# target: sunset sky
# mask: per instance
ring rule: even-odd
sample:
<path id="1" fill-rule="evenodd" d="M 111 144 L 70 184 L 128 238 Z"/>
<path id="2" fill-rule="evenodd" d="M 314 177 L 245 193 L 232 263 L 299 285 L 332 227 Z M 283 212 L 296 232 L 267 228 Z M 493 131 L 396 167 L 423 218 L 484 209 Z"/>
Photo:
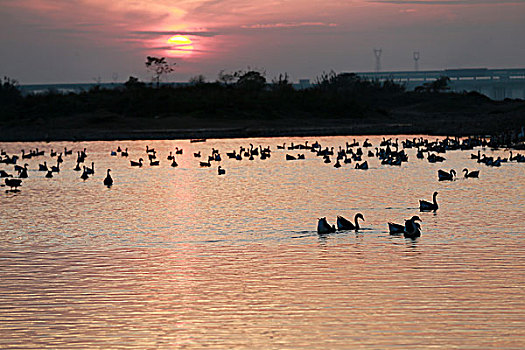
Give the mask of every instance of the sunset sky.
<path id="1" fill-rule="evenodd" d="M 165 57 L 176 66 L 170 81 L 186 81 L 191 77 L 201 74 L 213 82 L 221 70 L 231 71 L 250 67 L 264 70 L 269 80 L 286 71 L 294 81 L 304 78 L 314 79 L 324 71 L 371 71 L 375 69 L 373 48 L 382 48 L 382 70 L 410 70 L 414 69 L 413 52 L 420 51 L 420 70 L 435 69 L 481 67 L 495 68 L 525 67 L 525 0 L 295 0 L 17 0 L 0 0 L 0 74 L 19 80 L 21 84 L 72 82 L 92 82 L 99 79 L 103 82 L 125 81 L 131 74 L 149 82 L 151 78 L 144 65 L 146 55 Z"/>

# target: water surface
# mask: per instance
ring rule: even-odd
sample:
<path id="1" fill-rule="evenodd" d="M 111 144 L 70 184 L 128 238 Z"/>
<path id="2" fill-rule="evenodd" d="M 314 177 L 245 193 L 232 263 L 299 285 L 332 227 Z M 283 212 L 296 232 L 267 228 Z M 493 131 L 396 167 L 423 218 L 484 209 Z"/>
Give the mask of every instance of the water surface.
<path id="1" fill-rule="evenodd" d="M 399 167 L 382 166 L 376 158 L 367 158 L 371 168 L 367 171 L 353 170 L 354 164 L 337 169 L 308 151 L 276 150 L 277 145 L 318 141 L 324 146 L 338 148 L 354 137 L 317 137 L 208 140 L 205 144 L 186 141 L 148 141 L 60 143 L 3 143 L 0 147 L 10 153 L 37 148 L 46 150 L 46 156 L 29 160 L 29 175 L 18 193 L 0 193 L 0 348 L 35 349 L 237 348 L 390 349 L 424 348 L 521 349 L 525 341 L 525 202 L 525 164 L 508 163 L 499 168 L 489 168 L 470 159 L 470 151 L 447 151 L 445 163 L 432 164 L 415 158 L 415 150 L 407 150 L 410 160 Z M 87 163 L 95 162 L 95 176 L 83 182 L 74 168 L 76 156 L 66 156 L 61 172 L 50 180 L 36 170 L 43 161 L 54 164 L 48 153 L 66 146 L 76 151 L 87 148 Z M 359 211 L 366 217 L 361 231 L 319 236 L 316 232 L 317 218 L 325 216 L 333 224 L 338 214 L 350 219 Z M 400 222 L 416 214 L 422 218 L 422 237 L 414 241 L 388 234 L 387 221 Z M 250 144 L 272 147 L 271 159 L 229 160 L 225 153 Z M 481 169 L 480 179 L 437 182 L 437 169 Z M 221 150 L 226 176 L 218 176 L 216 165 L 202 169 L 192 152 L 200 151 L 206 157 L 213 148 Z M 145 158 L 146 145 L 155 148 L 162 164 L 158 167 L 131 168 L 129 159 Z M 430 200 L 437 190 L 440 209 L 435 213 L 418 213 L 418 199 Z M 177 147 L 185 149 L 177 158 L 178 168 L 171 168 L 166 156 Z M 102 183 L 106 169 L 111 167 L 115 185 L 108 190 Z M 130 158 L 109 156 L 118 145 L 129 150 Z M 305 161 L 284 161 L 285 154 L 305 153 Z M 509 155 L 506 151 L 481 150 L 488 155 Z M 383 137 L 370 137 L 375 147 Z M 0 166 L 12 173 L 12 166 Z"/>

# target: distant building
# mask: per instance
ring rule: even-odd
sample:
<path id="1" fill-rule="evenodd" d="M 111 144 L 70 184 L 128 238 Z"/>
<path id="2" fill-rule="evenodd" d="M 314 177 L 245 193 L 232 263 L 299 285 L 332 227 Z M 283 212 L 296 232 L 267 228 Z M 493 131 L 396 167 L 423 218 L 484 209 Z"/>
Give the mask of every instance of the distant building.
<path id="1" fill-rule="evenodd" d="M 369 72 L 357 73 L 359 76 L 373 80 L 377 79 L 378 81 L 391 80 L 397 83 L 401 83 L 406 85 L 407 90 L 414 90 L 416 87 L 435 80 L 443 76 L 449 77 L 450 81 L 449 85 L 452 91 L 459 92 L 468 91 L 476 91 L 489 97 L 495 100 L 502 100 L 506 98 L 519 99 L 525 99 L 525 69 L 497 69 L 477 68 L 475 69 L 451 69 L 427 71 L 402 71 L 380 72 Z"/>

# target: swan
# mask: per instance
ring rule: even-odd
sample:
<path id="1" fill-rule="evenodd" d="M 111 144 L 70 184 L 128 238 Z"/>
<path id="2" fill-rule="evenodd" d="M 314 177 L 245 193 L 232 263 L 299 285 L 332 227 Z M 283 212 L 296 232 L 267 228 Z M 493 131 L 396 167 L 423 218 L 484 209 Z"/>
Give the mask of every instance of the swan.
<path id="1" fill-rule="evenodd" d="M 20 179 L 14 179 L 6 178 L 5 181 L 5 185 L 8 186 L 13 190 L 14 187 L 15 189 L 16 192 L 17 187 L 21 186 L 22 182 L 22 180 Z"/>
<path id="2" fill-rule="evenodd" d="M 199 158 L 201 157 L 201 153 L 200 151 L 198 152 L 194 152 L 194 156 L 195 158 Z M 229 158 L 232 158 L 231 154 L 227 154 Z M 233 159 L 235 156 L 234 154 Z"/>
<path id="3" fill-rule="evenodd" d="M 318 219 L 317 233 L 319 234 L 323 234 L 332 233 L 336 231 L 336 230 L 334 225 L 329 225 L 325 217 Z"/>
<path id="4" fill-rule="evenodd" d="M 388 222 L 389 231 L 390 235 L 394 235 L 401 234 L 404 232 L 404 228 L 406 228 L 402 225 L 390 222 Z"/>
<path id="5" fill-rule="evenodd" d="M 89 175 L 86 170 L 86 166 L 83 166 L 83 172 L 81 176 L 81 179 L 86 180 L 89 178 Z"/>
<path id="6" fill-rule="evenodd" d="M 168 154 L 167 160 L 173 160 L 174 156 L 173 158 L 172 151 L 170 151 L 169 156 Z"/>
<path id="7" fill-rule="evenodd" d="M 414 216 L 410 219 L 405 221 L 404 237 L 413 239 L 421 236 L 421 229 L 420 225 L 416 222 L 414 221 L 422 221 L 418 216 Z"/>
<path id="8" fill-rule="evenodd" d="M 340 162 L 339 161 L 338 159 L 334 165 L 335 168 L 340 168 L 341 166 Z"/>
<path id="9" fill-rule="evenodd" d="M 150 166 L 158 166 L 160 165 L 160 161 L 158 160 L 155 161 L 151 160 L 150 161 Z"/>
<path id="10" fill-rule="evenodd" d="M 53 173 L 50 169 L 46 174 L 45 177 L 47 178 L 51 178 L 53 177 Z"/>
<path id="11" fill-rule="evenodd" d="M 128 148 L 126 148 L 125 151 L 122 151 L 121 154 L 122 157 L 127 157 L 129 155 L 128 152 Z"/>
<path id="12" fill-rule="evenodd" d="M 91 168 L 87 167 L 86 166 L 85 170 L 88 175 L 94 175 L 94 162 L 92 162 L 92 164 Z"/>
<path id="13" fill-rule="evenodd" d="M 11 177 L 13 176 L 10 174 L 9 174 L 3 170 L 0 170 L 0 178 Z"/>
<path id="14" fill-rule="evenodd" d="M 77 161 L 76 167 L 72 170 L 76 171 L 80 171 L 81 170 L 80 165 L 79 161 L 78 163 Z"/>
<path id="15" fill-rule="evenodd" d="M 113 183 L 113 180 L 110 174 L 111 169 L 107 169 L 107 174 L 106 178 L 103 181 L 104 185 L 108 187 L 111 187 Z"/>
<path id="16" fill-rule="evenodd" d="M 289 160 L 296 160 L 296 157 L 292 155 L 286 154 L 286 158 L 284 159 Z"/>
<path id="17" fill-rule="evenodd" d="M 433 195 L 433 201 L 432 203 L 424 200 L 421 200 L 419 201 L 420 207 L 419 206 L 420 211 L 436 211 L 438 208 L 438 204 L 436 198 L 438 194 L 438 192 L 434 192 Z"/>
<path id="18" fill-rule="evenodd" d="M 172 167 L 177 167 L 178 165 L 175 159 L 175 157 L 174 157 L 171 164 Z"/>
<path id="19" fill-rule="evenodd" d="M 438 180 L 441 181 L 453 181 L 455 176 L 456 176 L 456 173 L 454 169 L 451 169 L 450 172 L 447 172 L 440 169 L 439 171 L 438 169 Z"/>
<path id="20" fill-rule="evenodd" d="M 39 164 L 39 171 L 48 171 L 47 164 L 45 160 L 43 164 Z"/>
<path id="21" fill-rule="evenodd" d="M 130 162 L 131 166 L 143 167 L 142 166 L 143 159 L 141 158 L 140 157 L 138 162 L 134 161 L 131 160 Z"/>
<path id="22" fill-rule="evenodd" d="M 362 164 L 356 163 L 355 169 L 367 170 L 369 168 L 368 165 L 367 161 L 364 161 Z"/>
<path id="23" fill-rule="evenodd" d="M 358 219 L 363 219 L 361 220 L 366 221 L 361 213 L 357 213 L 354 218 L 354 224 L 343 217 L 341 216 L 337 216 L 337 226 L 338 230 L 359 230 L 360 228 L 358 221 Z"/>
<path id="24" fill-rule="evenodd" d="M 202 167 L 211 167 L 211 165 L 210 161 L 206 162 L 202 162 L 201 160 L 200 165 Z"/>
<path id="25" fill-rule="evenodd" d="M 479 170 L 469 172 L 467 168 L 463 169 L 463 173 L 464 171 L 465 173 L 464 177 L 467 178 L 478 178 L 479 176 Z"/>
<path id="26" fill-rule="evenodd" d="M 218 175 L 225 175 L 226 172 L 224 168 L 223 170 L 220 165 L 218 168 Z"/>

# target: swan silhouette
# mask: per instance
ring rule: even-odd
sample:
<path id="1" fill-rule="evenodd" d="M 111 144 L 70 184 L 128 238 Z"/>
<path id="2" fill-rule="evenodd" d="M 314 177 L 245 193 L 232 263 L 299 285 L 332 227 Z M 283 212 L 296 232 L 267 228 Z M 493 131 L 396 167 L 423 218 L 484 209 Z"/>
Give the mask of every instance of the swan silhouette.
<path id="1" fill-rule="evenodd" d="M 325 217 L 318 219 L 317 233 L 319 234 L 323 234 L 332 233 L 336 231 L 335 226 L 333 225 L 329 225 Z"/>
<path id="2" fill-rule="evenodd" d="M 113 180 L 110 174 L 111 169 L 107 169 L 107 174 L 106 178 L 103 181 L 104 185 L 108 187 L 111 187 L 113 183 Z"/>
<path id="3" fill-rule="evenodd" d="M 455 176 L 456 176 L 456 173 L 454 169 L 451 169 L 450 172 L 447 172 L 440 169 L 439 171 L 438 169 L 438 180 L 441 181 L 453 181 Z"/>
<path id="4" fill-rule="evenodd" d="M 421 226 L 415 221 L 423 221 L 417 216 L 413 216 L 413 217 L 405 221 L 405 226 L 396 223 L 388 222 L 389 231 L 390 235 L 396 235 L 403 234 L 405 238 L 411 238 L 413 239 L 421 236 Z"/>
<path id="5" fill-rule="evenodd" d="M 463 173 L 464 171 L 465 173 L 464 177 L 467 178 L 478 178 L 479 176 L 479 170 L 469 172 L 467 168 L 463 169 Z"/>
<path id="6" fill-rule="evenodd" d="M 420 200 L 419 203 L 420 204 L 419 207 L 420 211 L 435 211 L 439 208 L 438 205 L 436 198 L 438 194 L 438 192 L 434 192 L 433 195 L 433 201 L 432 203 L 424 200 Z"/>
<path id="7" fill-rule="evenodd" d="M 362 214 L 361 213 L 357 213 L 354 217 L 354 223 L 353 223 L 341 216 L 337 216 L 337 226 L 338 230 L 359 230 L 360 228 L 358 220 L 359 219 L 365 220 Z"/>
<path id="8" fill-rule="evenodd" d="M 142 166 L 143 159 L 141 158 L 140 157 L 138 162 L 131 160 L 130 161 L 131 166 L 143 167 Z"/>
<path id="9" fill-rule="evenodd" d="M 221 166 L 218 166 L 218 175 L 225 175 L 226 173 L 225 169 L 222 169 Z"/>

